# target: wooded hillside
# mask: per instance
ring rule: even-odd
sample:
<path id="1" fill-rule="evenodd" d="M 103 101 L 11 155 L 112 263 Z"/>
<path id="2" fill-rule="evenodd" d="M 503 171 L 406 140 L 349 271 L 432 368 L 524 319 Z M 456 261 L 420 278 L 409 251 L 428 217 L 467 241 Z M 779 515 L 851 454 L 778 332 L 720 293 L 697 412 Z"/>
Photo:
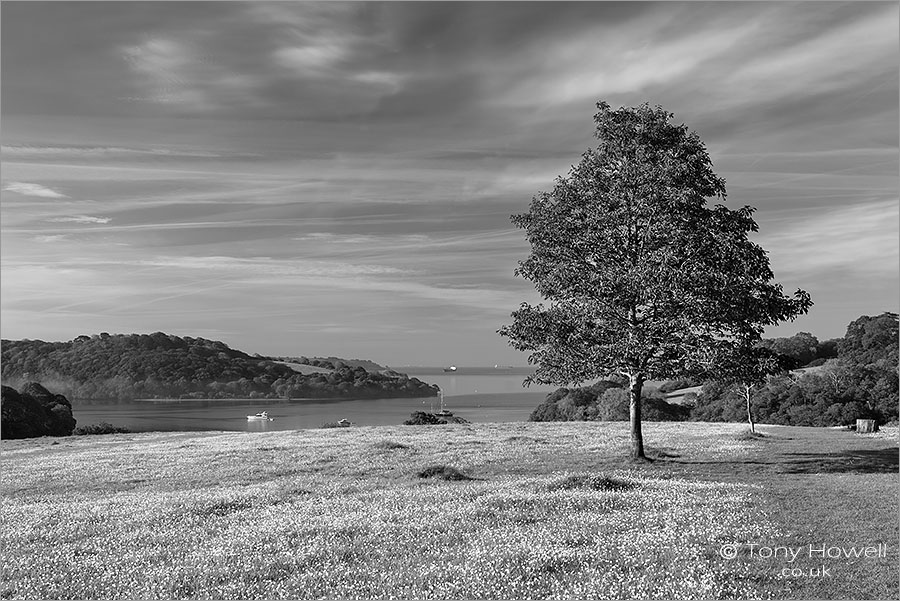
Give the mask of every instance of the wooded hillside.
<path id="1" fill-rule="evenodd" d="M 69 342 L 47 342 L 39 340 L 2 340 L 2 376 L 4 384 L 15 385 L 25 381 L 38 381 L 71 399 L 198 398 L 376 398 L 434 396 L 438 392 L 428 384 L 395 372 L 367 371 L 364 367 L 318 361 L 333 372 L 302 374 L 267 357 L 253 356 L 230 347 L 224 343 L 201 338 L 181 337 L 158 332 L 150 335 L 142 334 L 80 336 Z"/>

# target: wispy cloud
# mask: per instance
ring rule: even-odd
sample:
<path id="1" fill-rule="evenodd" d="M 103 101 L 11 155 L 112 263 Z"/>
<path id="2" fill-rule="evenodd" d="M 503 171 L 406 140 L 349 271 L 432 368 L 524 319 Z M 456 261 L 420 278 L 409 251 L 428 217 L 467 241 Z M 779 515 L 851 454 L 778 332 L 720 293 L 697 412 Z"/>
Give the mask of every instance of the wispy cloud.
<path id="1" fill-rule="evenodd" d="M 39 184 L 18 182 L 12 182 L 3 189 L 22 195 L 44 198 L 67 198 L 67 196 L 51 188 Z"/>
<path id="2" fill-rule="evenodd" d="M 51 234 L 47 235 L 38 235 L 33 237 L 32 240 L 41 244 L 52 243 L 58 242 L 64 240 L 67 236 L 60 234 Z"/>
<path id="3" fill-rule="evenodd" d="M 806 95 L 846 88 L 848 83 L 865 78 L 868 68 L 889 67 L 881 62 L 887 52 L 897 52 L 897 40 L 871 34 L 886 24 L 897 21 L 897 4 L 876 2 L 868 13 L 862 13 L 856 18 L 837 22 L 835 26 L 807 37 L 786 36 L 784 30 L 774 27 L 776 20 L 787 19 L 792 22 L 793 17 L 781 10 L 773 11 L 754 54 L 745 54 L 747 60 L 728 73 L 723 85 L 739 87 L 746 90 L 765 89 L 773 97 L 795 96 L 799 91 Z"/>
<path id="4" fill-rule="evenodd" d="M 848 270 L 856 277 L 895 277 L 900 260 L 900 243 L 898 239 L 898 221 L 900 217 L 900 202 L 895 200 L 870 203 L 824 211 L 817 214 L 797 214 L 792 222 L 780 232 L 760 235 L 760 242 L 771 253 L 773 265 L 780 274 L 811 277 L 815 274 L 831 273 Z"/>
<path id="5" fill-rule="evenodd" d="M 64 223 L 68 222 L 82 224 L 105 224 L 110 222 L 112 218 L 104 217 L 99 217 L 84 215 L 77 215 L 75 216 L 58 217 L 49 219 L 47 221 Z"/>
<path id="6" fill-rule="evenodd" d="M 205 113 L 226 107 L 235 102 L 247 106 L 257 106 L 260 101 L 255 91 L 257 82 L 253 74 L 237 72 L 221 62 L 212 60 L 189 41 L 183 41 L 165 37 L 153 37 L 139 44 L 122 48 L 122 54 L 135 76 L 136 83 L 142 91 L 143 95 L 127 99 L 174 106 L 179 110 Z M 198 33 L 193 36 L 202 38 L 202 34 Z"/>
<path id="7" fill-rule="evenodd" d="M 498 93 L 493 96 L 506 106 L 522 106 L 544 107 L 585 101 L 589 104 L 600 98 L 639 93 L 648 88 L 682 80 L 706 61 L 728 50 L 759 30 L 759 24 L 752 20 L 718 30 L 697 31 L 688 28 L 678 31 L 669 28 L 673 17 L 662 18 L 651 14 L 632 27 L 620 28 L 603 25 L 581 31 L 551 43 L 531 48 L 532 55 L 519 58 L 518 71 L 505 70 L 501 62 L 491 71 L 497 77 L 491 84 L 498 87 Z"/>
<path id="8" fill-rule="evenodd" d="M 223 157 L 222 153 L 198 150 L 166 148 L 137 148 L 115 147 L 70 146 L 3 145 L 0 151 L 4 156 L 11 158 L 27 158 L 31 157 L 44 158 L 82 157 L 91 158 L 113 158 L 119 156 L 130 157 L 136 155 L 146 155 L 164 157 L 219 158 Z"/>
<path id="9" fill-rule="evenodd" d="M 196 270 L 236 272 L 252 277 L 265 276 L 325 276 L 335 278 L 402 274 L 407 272 L 397 268 L 380 265 L 353 264 L 325 261 L 313 261 L 296 258 L 286 259 L 279 259 L 268 257 L 244 257 L 211 256 L 207 257 L 162 257 L 137 261 L 137 265 Z"/>

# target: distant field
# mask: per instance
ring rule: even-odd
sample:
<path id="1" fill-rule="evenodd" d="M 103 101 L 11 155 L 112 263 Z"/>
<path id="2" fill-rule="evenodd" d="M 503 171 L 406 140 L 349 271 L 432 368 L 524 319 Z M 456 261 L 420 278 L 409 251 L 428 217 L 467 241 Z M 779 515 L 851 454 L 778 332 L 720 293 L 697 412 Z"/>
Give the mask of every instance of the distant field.
<path id="1" fill-rule="evenodd" d="M 314 373 L 331 373 L 335 370 L 303 364 L 281 361 L 275 361 L 275 362 L 286 366 L 292 369 L 294 371 L 306 375 Z"/>
<path id="2" fill-rule="evenodd" d="M 871 436 L 833 430 L 759 425 L 764 438 L 752 438 L 737 424 L 647 423 L 644 432 L 652 463 L 633 463 L 624 458 L 628 437 L 626 423 L 571 422 L 409 427 L 396 426 L 258 433 L 152 433 L 0 442 L 3 523 L 0 534 L 4 556 L 0 594 L 4 598 L 492 598 L 666 598 L 671 599 L 790 598 L 864 599 L 897 598 L 898 483 L 896 427 Z M 418 477 L 427 467 L 454 467 L 462 480 Z M 850 553 L 851 557 L 809 558 L 809 545 Z M 767 550 L 799 549 L 794 562 Z M 454 478 L 454 470 L 437 468 L 430 471 Z"/>
<path id="3" fill-rule="evenodd" d="M 684 396 L 690 393 L 699 394 L 702 389 L 702 386 L 694 386 L 676 390 L 666 394 L 666 401 L 679 404 L 684 402 Z"/>

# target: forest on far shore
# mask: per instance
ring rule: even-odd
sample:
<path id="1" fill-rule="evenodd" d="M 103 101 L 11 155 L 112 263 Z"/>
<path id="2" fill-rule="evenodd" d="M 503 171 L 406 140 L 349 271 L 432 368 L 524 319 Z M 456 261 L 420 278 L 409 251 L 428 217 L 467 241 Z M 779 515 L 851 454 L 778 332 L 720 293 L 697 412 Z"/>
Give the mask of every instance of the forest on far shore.
<path id="1" fill-rule="evenodd" d="M 48 342 L 37 340 L 2 340 L 2 380 L 10 387 L 34 380 L 72 400 L 90 399 L 184 398 L 207 399 L 242 398 L 387 398 L 437 396 L 437 389 L 415 378 L 388 369 L 370 369 L 381 367 L 369 361 L 313 358 L 289 358 L 293 362 L 321 368 L 313 373 L 300 373 L 277 361 L 282 359 L 249 354 L 231 348 L 222 342 L 190 337 L 181 337 L 158 332 L 151 334 L 107 334 L 80 336 L 69 342 Z"/>

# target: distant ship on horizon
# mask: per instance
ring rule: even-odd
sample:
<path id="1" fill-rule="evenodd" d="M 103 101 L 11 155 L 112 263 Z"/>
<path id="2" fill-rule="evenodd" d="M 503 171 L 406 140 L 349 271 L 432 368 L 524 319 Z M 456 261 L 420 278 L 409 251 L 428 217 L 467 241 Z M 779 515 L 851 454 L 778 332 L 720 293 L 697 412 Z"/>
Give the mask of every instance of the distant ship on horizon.
<path id="1" fill-rule="evenodd" d="M 452 366 L 444 367 L 443 370 L 445 372 L 453 372 L 457 371 L 457 367 L 454 365 L 450 365 Z"/>

